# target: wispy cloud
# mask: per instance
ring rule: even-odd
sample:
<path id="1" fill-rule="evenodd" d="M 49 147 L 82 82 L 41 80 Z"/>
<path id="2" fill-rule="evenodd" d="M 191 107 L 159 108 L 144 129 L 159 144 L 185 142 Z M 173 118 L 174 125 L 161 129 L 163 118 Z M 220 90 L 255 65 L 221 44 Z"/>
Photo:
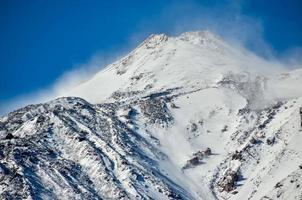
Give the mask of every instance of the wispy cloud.
<path id="1" fill-rule="evenodd" d="M 115 60 L 116 60 L 126 53 L 132 45 L 129 44 L 118 49 L 114 49 L 110 51 L 106 52 L 101 52 L 97 53 L 91 57 L 87 63 L 85 63 L 74 65 L 72 70 L 66 72 L 59 77 L 53 84 L 46 88 L 27 94 L 18 96 L 12 99 L 5 101 L 0 102 L 0 116 L 29 104 L 33 104 L 45 102 L 58 97 L 64 96 L 64 94 L 72 88 L 88 80 L 97 72 Z"/>

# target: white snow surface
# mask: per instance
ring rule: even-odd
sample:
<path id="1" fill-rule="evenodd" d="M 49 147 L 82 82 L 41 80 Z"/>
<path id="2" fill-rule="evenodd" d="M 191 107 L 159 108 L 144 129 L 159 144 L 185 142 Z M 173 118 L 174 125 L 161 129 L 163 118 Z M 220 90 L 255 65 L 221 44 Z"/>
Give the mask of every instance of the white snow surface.
<path id="1" fill-rule="evenodd" d="M 112 135 L 108 141 L 100 138 L 99 133 L 85 125 L 73 116 L 65 116 L 75 122 L 75 126 L 89 134 L 89 140 L 105 154 L 102 164 L 96 163 L 95 158 L 90 156 L 80 156 L 89 154 L 88 143 L 76 143 L 73 137 L 66 139 L 63 120 L 53 115 L 50 120 L 56 124 L 61 124 L 56 131 L 54 140 L 63 142 L 62 156 L 79 164 L 94 184 L 95 193 L 108 198 L 116 191 L 125 191 L 129 198 L 174 199 L 157 188 L 164 188 L 183 193 L 182 199 L 230 199 L 235 200 L 248 199 L 252 200 L 265 199 L 302 199 L 302 109 L 302 69 L 289 71 L 280 64 L 265 60 L 246 50 L 233 47 L 225 42 L 219 37 L 207 31 L 186 32 L 177 37 L 169 37 L 163 34 L 152 35 L 126 56 L 103 69 L 88 81 L 76 87 L 63 96 L 81 97 L 92 104 L 105 105 L 111 103 L 118 106 L 112 112 L 115 117 L 105 118 Z M 150 175 L 157 184 L 153 182 L 142 183 L 133 178 L 133 169 L 146 174 L 149 168 L 140 162 L 138 158 L 128 154 L 123 145 L 113 143 L 109 148 L 107 142 L 120 139 L 123 130 L 118 128 L 110 129 L 118 122 L 129 128 L 129 140 L 138 145 L 140 152 L 157 163 L 156 170 L 163 175 Z M 18 137 L 32 136 L 38 118 L 22 124 L 12 135 Z M 102 181 L 104 167 L 121 183 L 112 189 Z M 49 183 L 53 179 L 40 170 L 41 181 L 52 186 L 51 190 L 68 194 L 54 183 Z M 126 159 L 134 168 L 120 167 L 120 159 Z M 94 108 L 97 113 L 110 112 L 101 106 Z M 62 199 L 77 198 L 72 195 L 60 198 Z M 82 111 L 81 115 L 90 116 L 89 112 Z M 101 117 L 105 119 L 101 114 L 95 114 L 96 118 Z M 1 124 L 9 119 L 1 118 Z M 207 147 L 212 151 L 205 155 Z M 137 141 L 140 136 L 145 142 Z"/>

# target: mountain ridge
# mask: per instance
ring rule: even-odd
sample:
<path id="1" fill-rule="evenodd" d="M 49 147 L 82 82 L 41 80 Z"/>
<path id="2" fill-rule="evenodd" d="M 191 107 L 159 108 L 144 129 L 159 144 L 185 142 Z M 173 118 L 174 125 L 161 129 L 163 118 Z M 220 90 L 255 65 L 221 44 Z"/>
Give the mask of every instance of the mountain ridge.
<path id="1" fill-rule="evenodd" d="M 252 53 L 232 47 L 217 36 L 206 31 L 185 33 L 176 37 L 170 37 L 164 34 L 152 35 L 127 55 L 96 74 L 91 79 L 67 92 L 63 97 L 42 104 L 30 105 L 10 113 L 0 119 L 0 192 L 3 199 L 17 198 L 24 199 L 217 199 L 302 199 L 301 179 L 302 175 L 302 152 L 300 146 L 302 139 L 302 90 L 296 86 L 302 83 L 302 70 L 288 71 L 257 57 Z M 267 72 L 274 67 L 278 68 L 272 72 Z"/>

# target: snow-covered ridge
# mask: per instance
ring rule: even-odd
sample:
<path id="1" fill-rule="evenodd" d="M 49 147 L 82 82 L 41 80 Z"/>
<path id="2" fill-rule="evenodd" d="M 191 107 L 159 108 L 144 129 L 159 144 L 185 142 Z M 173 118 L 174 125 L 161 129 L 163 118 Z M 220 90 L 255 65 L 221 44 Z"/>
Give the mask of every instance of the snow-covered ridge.
<path id="1" fill-rule="evenodd" d="M 43 104 L 31 105 L 15 111 L 0 119 L 0 198 L 41 199 L 231 199 L 239 199 L 301 199 L 302 153 L 300 146 L 302 139 L 302 87 L 302 69 L 289 71 L 258 57 L 251 53 L 231 46 L 218 37 L 207 32 L 188 32 L 174 38 L 163 34 L 152 35 L 130 53 L 99 72 L 91 79 L 68 92 L 63 96 L 77 96 L 60 98 Z"/>
<path id="2" fill-rule="evenodd" d="M 80 98 L 67 97 L 59 99 L 43 104 L 29 106 L 11 113 L 1 123 L 1 135 L 0 194 L 1 199 L 13 198 L 72 199 L 126 199 L 149 198 L 182 198 L 189 199 L 190 195 L 175 183 L 171 183 L 169 179 L 159 170 L 157 160 L 166 157 L 159 150 L 138 134 L 117 118 L 115 111 L 119 107 L 115 104 L 92 105 Z"/>
<path id="3" fill-rule="evenodd" d="M 187 89 L 192 88 L 202 88 L 218 86 L 220 82 L 226 78 L 235 77 L 246 76 L 245 80 L 249 82 L 253 80 L 259 81 L 258 85 L 265 85 L 264 91 L 260 91 L 265 95 L 262 107 L 282 98 L 278 93 L 281 87 L 286 87 L 289 94 L 283 96 L 298 97 L 302 95 L 302 89 L 297 89 L 294 84 L 287 83 L 285 79 L 279 79 L 288 71 L 279 64 L 273 64 L 245 50 L 235 48 L 226 43 L 219 37 L 207 31 L 197 31 L 184 33 L 176 37 L 170 37 L 164 34 L 152 35 L 149 37 L 140 45 L 126 56 L 110 65 L 98 73 L 91 79 L 75 88 L 67 92 L 64 96 L 79 96 L 93 103 L 107 102 L 112 94 L 116 91 L 126 92 L 131 91 L 141 91 L 145 94 L 156 91 L 172 88 L 182 87 Z M 295 81 L 301 82 L 301 76 L 295 76 Z M 291 77 L 296 73 L 290 73 Z M 234 73 L 234 77 L 229 75 Z M 272 90 L 275 94 L 270 94 Z M 232 80 L 234 82 L 239 80 Z"/>

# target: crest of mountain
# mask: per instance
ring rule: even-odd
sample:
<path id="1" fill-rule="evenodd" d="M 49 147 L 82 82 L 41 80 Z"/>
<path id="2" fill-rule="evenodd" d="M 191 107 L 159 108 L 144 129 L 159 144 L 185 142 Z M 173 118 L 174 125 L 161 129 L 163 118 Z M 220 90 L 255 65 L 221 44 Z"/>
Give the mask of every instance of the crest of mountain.
<path id="1" fill-rule="evenodd" d="M 207 31 L 184 33 L 176 37 L 170 37 L 164 34 L 152 35 L 126 56 L 108 66 L 96 74 L 89 80 L 73 88 L 62 97 L 43 104 L 30 105 L 10 113 L 0 119 L 0 191 L 1 199 L 206 199 L 302 199 L 302 193 L 302 112 L 302 69 L 289 71 L 280 64 L 265 60 L 242 48 L 232 46 L 217 36 Z"/>

